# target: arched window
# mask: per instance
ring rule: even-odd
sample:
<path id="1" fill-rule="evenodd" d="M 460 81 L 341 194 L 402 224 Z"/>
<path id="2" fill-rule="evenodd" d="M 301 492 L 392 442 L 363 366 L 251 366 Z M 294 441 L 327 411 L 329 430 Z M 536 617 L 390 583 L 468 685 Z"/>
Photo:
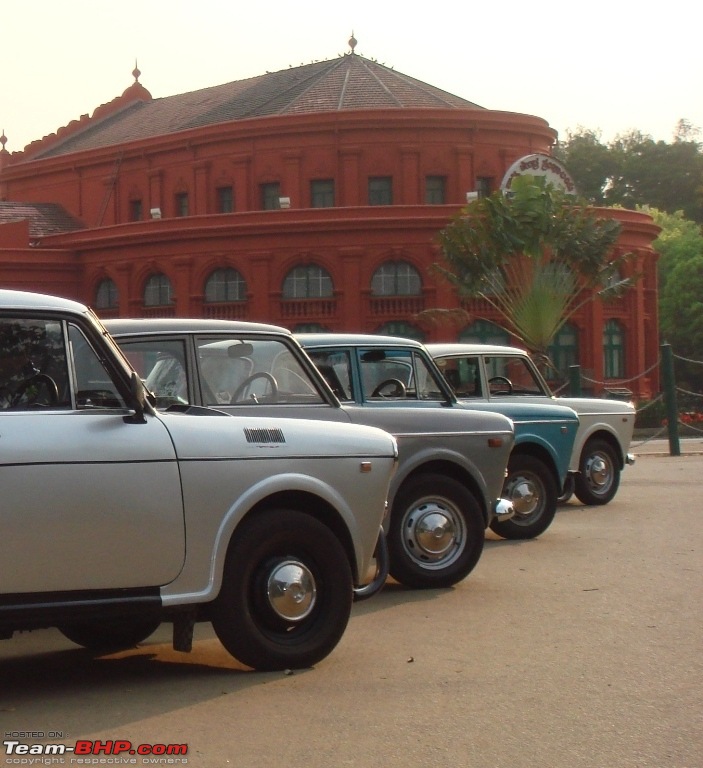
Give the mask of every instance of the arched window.
<path id="1" fill-rule="evenodd" d="M 236 269 L 230 268 L 221 268 L 213 271 L 209 276 L 205 285 L 205 302 L 211 303 L 220 302 L 229 302 L 244 301 L 246 298 L 247 284 L 243 277 Z"/>
<path id="2" fill-rule="evenodd" d="M 96 290 L 95 299 L 95 305 L 96 309 L 113 309 L 118 307 L 119 299 L 118 290 L 116 285 L 112 279 L 108 278 L 104 278 L 99 283 Z"/>
<path id="3" fill-rule="evenodd" d="M 610 319 L 605 324 L 603 334 L 604 366 L 604 375 L 605 379 L 618 378 L 624 377 L 624 333 L 621 325 L 618 321 Z"/>
<path id="4" fill-rule="evenodd" d="M 560 377 L 566 378 L 569 373 L 569 367 L 578 363 L 578 329 L 573 324 L 565 323 L 556 335 L 547 350 L 549 357 Z M 554 372 L 549 372 L 548 378 L 553 378 Z"/>
<path id="5" fill-rule="evenodd" d="M 150 276 L 146 283 L 144 291 L 144 302 L 145 306 L 164 306 L 172 304 L 172 286 L 170 280 L 166 275 L 161 273 Z"/>
<path id="6" fill-rule="evenodd" d="M 390 321 L 379 327 L 375 332 L 376 334 L 408 338 L 423 342 L 425 337 L 424 333 L 417 327 L 409 323 L 402 321 Z"/>
<path id="7" fill-rule="evenodd" d="M 459 336 L 459 342 L 472 343 L 491 344 L 504 346 L 509 345 L 510 339 L 509 334 L 504 330 L 493 323 L 483 320 L 477 320 L 461 332 Z"/>
<path id="8" fill-rule="evenodd" d="M 312 264 L 298 266 L 291 270 L 285 278 L 283 285 L 283 298 L 290 299 L 324 298 L 333 296 L 333 285 L 331 277 L 327 271 L 316 265 Z"/>
<path id="9" fill-rule="evenodd" d="M 422 285 L 419 273 L 412 265 L 404 261 L 389 261 L 382 264 L 373 275 L 371 283 L 371 291 L 374 296 L 412 296 L 421 295 Z"/>

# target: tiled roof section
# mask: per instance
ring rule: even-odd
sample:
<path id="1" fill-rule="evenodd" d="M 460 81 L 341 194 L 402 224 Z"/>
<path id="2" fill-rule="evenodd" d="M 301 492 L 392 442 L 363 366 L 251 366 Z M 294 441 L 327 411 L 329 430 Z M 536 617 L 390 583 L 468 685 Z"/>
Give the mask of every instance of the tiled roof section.
<path id="1" fill-rule="evenodd" d="M 423 108 L 484 109 L 478 105 L 396 71 L 386 66 L 352 53 L 329 61 L 317 62 L 183 94 L 133 103 L 118 112 L 90 125 L 47 150 L 33 155 L 31 159 L 36 159 L 121 144 L 213 124 L 265 116 L 349 110 Z"/>
<path id="2" fill-rule="evenodd" d="M 57 204 L 49 203 L 34 203 L 6 202 L 0 201 L 0 225 L 17 221 L 28 220 L 30 238 L 40 238 L 48 235 L 59 234 L 84 229 L 85 225 L 79 220 L 67 213 L 63 207 Z"/>

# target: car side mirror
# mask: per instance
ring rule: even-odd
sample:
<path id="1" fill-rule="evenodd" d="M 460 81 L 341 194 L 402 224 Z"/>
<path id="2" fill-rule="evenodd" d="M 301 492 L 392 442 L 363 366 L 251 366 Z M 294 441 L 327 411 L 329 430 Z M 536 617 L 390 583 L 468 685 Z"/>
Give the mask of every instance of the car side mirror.
<path id="1" fill-rule="evenodd" d="M 130 382 L 131 405 L 136 412 L 131 416 L 125 417 L 125 421 L 129 423 L 146 423 L 145 413 L 148 408 L 147 391 L 142 380 L 138 374 L 133 371 L 131 375 Z"/>

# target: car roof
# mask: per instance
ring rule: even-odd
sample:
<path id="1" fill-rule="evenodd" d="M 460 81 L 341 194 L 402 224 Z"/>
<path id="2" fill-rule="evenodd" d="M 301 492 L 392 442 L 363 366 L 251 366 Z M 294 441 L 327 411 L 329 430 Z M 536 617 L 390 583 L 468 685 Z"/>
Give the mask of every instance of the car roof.
<path id="1" fill-rule="evenodd" d="M 0 289 L 0 308 L 5 309 L 30 309 L 50 311 L 67 311 L 84 313 L 89 310 L 85 305 L 72 300 L 45 294 L 7 289 Z"/>
<path id="2" fill-rule="evenodd" d="M 374 334 L 328 333 L 296 333 L 295 336 L 303 347 L 346 346 L 395 346 L 415 348 L 423 348 L 422 344 L 415 340 L 404 337 L 399 337 Z"/>
<path id="3" fill-rule="evenodd" d="M 102 320 L 104 324 L 112 336 L 138 335 L 145 333 L 156 333 L 164 335 L 171 333 L 208 333 L 219 332 L 226 333 L 269 334 L 292 336 L 291 332 L 287 329 L 276 325 L 252 322 L 231 320 L 187 318 L 114 318 Z"/>
<path id="4" fill-rule="evenodd" d="M 427 343 L 426 347 L 434 357 L 458 355 L 463 354 L 484 354 L 497 355 L 502 354 L 523 355 L 527 354 L 525 350 L 515 347 L 501 345 L 472 343 Z"/>

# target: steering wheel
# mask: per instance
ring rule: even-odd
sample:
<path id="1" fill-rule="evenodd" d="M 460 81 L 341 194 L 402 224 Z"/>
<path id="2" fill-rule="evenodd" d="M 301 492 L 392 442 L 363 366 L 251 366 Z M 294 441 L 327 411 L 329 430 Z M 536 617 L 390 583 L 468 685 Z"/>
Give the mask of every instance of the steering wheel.
<path id="1" fill-rule="evenodd" d="M 398 379 L 394 378 L 390 378 L 378 384 L 373 391 L 371 395 L 373 397 L 405 397 L 407 392 L 405 385 Z M 384 394 L 383 390 L 387 387 L 393 387 L 389 391 Z"/>
<path id="2" fill-rule="evenodd" d="M 501 382 L 507 385 L 507 391 L 499 390 L 493 392 L 492 390 L 491 394 L 504 394 L 513 395 L 513 386 L 511 381 L 507 377 L 503 376 L 494 376 L 488 380 L 489 385 Z"/>
<path id="3" fill-rule="evenodd" d="M 43 373 L 38 373 L 29 377 L 20 383 L 12 396 L 9 407 L 12 408 L 18 406 L 24 395 L 31 386 L 43 383 L 46 389 L 48 397 L 49 405 L 53 405 L 57 404 L 59 400 L 58 389 L 56 382 L 48 375 Z M 29 399 L 30 404 L 36 403 L 38 398 L 38 392 Z"/>
<path id="4" fill-rule="evenodd" d="M 252 383 L 259 379 L 264 379 L 271 385 L 271 399 L 276 402 L 278 394 L 278 385 L 276 380 L 273 375 L 265 371 L 261 371 L 253 374 L 243 381 L 236 389 L 232 397 L 232 402 L 240 402 L 243 398 L 243 394 Z M 252 394 L 251 396 L 254 401 L 258 402 L 256 395 Z"/>

